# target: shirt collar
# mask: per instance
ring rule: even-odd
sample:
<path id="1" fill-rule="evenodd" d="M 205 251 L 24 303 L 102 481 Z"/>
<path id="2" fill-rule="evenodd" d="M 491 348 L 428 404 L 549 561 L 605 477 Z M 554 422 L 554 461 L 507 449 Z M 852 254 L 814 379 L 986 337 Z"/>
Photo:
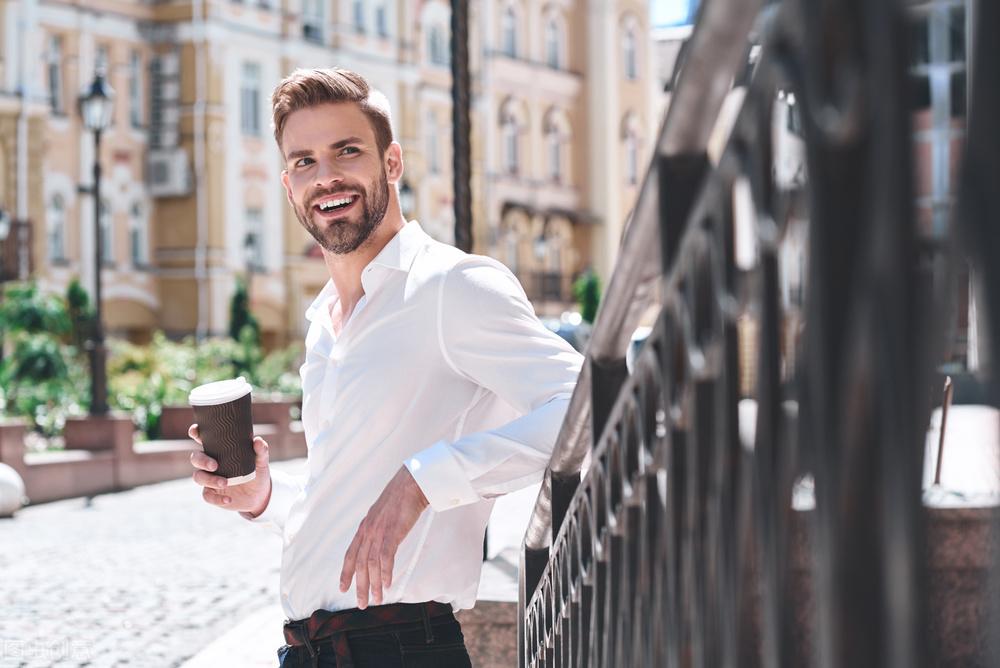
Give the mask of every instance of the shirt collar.
<path id="1" fill-rule="evenodd" d="M 428 238 L 417 221 L 410 221 L 404 225 L 369 264 L 366 269 L 376 266 L 407 272 L 420 249 L 424 246 Z"/>
<path id="2" fill-rule="evenodd" d="M 408 272 L 417 254 L 424 246 L 429 238 L 416 221 L 410 221 L 404 225 L 365 268 L 362 273 L 362 281 L 366 294 L 371 294 L 383 283 L 388 272 L 382 271 L 380 269 Z M 320 315 L 329 313 L 329 304 L 338 297 L 333 280 L 329 278 L 322 290 L 306 310 L 305 316 L 311 323 Z"/>

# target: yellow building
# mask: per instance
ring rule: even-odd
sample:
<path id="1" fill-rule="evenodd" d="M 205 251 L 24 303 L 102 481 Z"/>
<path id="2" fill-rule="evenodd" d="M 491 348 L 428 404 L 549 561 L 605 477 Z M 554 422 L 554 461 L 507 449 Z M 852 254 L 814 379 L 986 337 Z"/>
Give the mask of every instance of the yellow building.
<path id="1" fill-rule="evenodd" d="M 282 166 L 270 130 L 269 92 L 294 67 L 339 66 L 359 71 L 388 96 L 406 162 L 405 182 L 414 195 L 413 217 L 438 239 L 453 240 L 450 65 L 450 4 L 444 0 L 86 0 L 0 0 L 0 207 L 33 224 L 30 252 L 42 288 L 62 292 L 75 275 L 92 286 L 94 203 L 90 190 L 94 140 L 80 123 L 75 99 L 100 67 L 117 93 L 113 125 L 102 137 L 102 280 L 107 331 L 141 342 L 159 328 L 171 335 L 225 333 L 236 279 L 251 273 L 251 302 L 269 346 L 302 337 L 305 308 L 327 278 L 315 246 L 287 204 L 277 176 Z M 649 30 L 644 1 L 482 0 L 470 5 L 472 89 L 474 250 L 498 257 L 516 271 L 541 312 L 554 313 L 566 307 L 571 279 L 589 265 L 608 278 L 652 135 Z"/>

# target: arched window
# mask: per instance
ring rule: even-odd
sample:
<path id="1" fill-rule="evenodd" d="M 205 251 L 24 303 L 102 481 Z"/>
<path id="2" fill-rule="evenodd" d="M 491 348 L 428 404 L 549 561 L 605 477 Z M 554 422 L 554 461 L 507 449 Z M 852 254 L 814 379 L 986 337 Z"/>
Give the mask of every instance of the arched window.
<path id="1" fill-rule="evenodd" d="M 448 66 L 450 63 L 450 55 L 444 29 L 439 25 L 435 25 L 430 28 L 428 35 L 428 52 L 431 63 L 435 65 Z"/>
<path id="2" fill-rule="evenodd" d="M 508 5 L 504 11 L 501 23 L 502 47 L 503 53 L 512 58 L 517 57 L 517 18 L 513 5 Z"/>
<path id="3" fill-rule="evenodd" d="M 354 0 L 352 14 L 353 12 L 353 23 L 354 29 L 357 34 L 361 34 L 365 33 L 365 20 L 364 9 L 365 9 L 363 0 Z"/>
<path id="4" fill-rule="evenodd" d="M 638 152 L 637 139 L 634 134 L 628 134 L 625 139 L 625 166 L 627 183 L 634 186 L 638 180 Z"/>
<path id="5" fill-rule="evenodd" d="M 557 131 L 550 127 L 546 133 L 546 142 L 548 157 L 549 177 L 554 182 L 559 184 L 562 180 L 562 141 Z"/>
<path id="6" fill-rule="evenodd" d="M 506 173 L 514 175 L 518 173 L 519 163 L 519 147 L 518 128 L 515 120 L 511 118 L 504 120 L 502 127 L 502 132 L 504 151 L 504 166 Z"/>
<path id="7" fill-rule="evenodd" d="M 438 134 L 439 132 L 437 120 L 433 112 L 427 114 L 427 127 L 425 132 L 427 143 L 427 161 L 428 171 L 433 174 L 440 174 L 440 143 Z"/>
<path id="8" fill-rule="evenodd" d="M 130 211 L 129 230 L 130 253 L 132 265 L 136 267 L 143 267 L 148 265 L 148 236 L 147 221 L 144 208 L 140 202 L 134 202 Z"/>
<path id="9" fill-rule="evenodd" d="M 555 17 L 551 17 L 546 21 L 545 36 L 545 44 L 546 62 L 549 67 L 559 69 L 561 66 L 561 33 L 560 28 Z"/>
<path id="10" fill-rule="evenodd" d="M 640 125 L 638 117 L 635 112 L 628 112 L 623 119 L 621 128 L 624 152 L 624 170 L 627 184 L 634 185 L 639 181 L 639 149 Z"/>
<path id="11" fill-rule="evenodd" d="M 545 117 L 543 128 L 545 140 L 546 168 L 546 173 L 550 181 L 557 183 L 566 183 L 570 180 L 566 178 L 565 169 L 571 163 L 567 154 L 570 146 L 570 128 L 567 116 L 562 110 L 554 108 L 549 110 Z"/>
<path id="12" fill-rule="evenodd" d="M 511 226 L 507 231 L 504 237 L 504 247 L 505 263 L 512 273 L 517 274 L 519 266 L 519 253 L 520 239 L 515 226 Z"/>
<path id="13" fill-rule="evenodd" d="M 638 50 L 635 23 L 630 21 L 626 24 L 623 39 L 623 56 L 624 74 L 627 79 L 633 80 L 638 78 Z"/>
<path id="14" fill-rule="evenodd" d="M 521 136 L 527 124 L 526 110 L 523 103 L 508 96 L 501 106 L 499 115 L 501 142 L 501 168 L 504 173 L 514 176 L 520 172 L 521 144 Z"/>
<path id="15" fill-rule="evenodd" d="M 61 261 L 65 259 L 65 229 L 66 215 L 64 198 L 59 193 L 52 197 L 48 214 L 48 258 L 52 261 Z"/>
<path id="16" fill-rule="evenodd" d="M 379 37 L 385 38 L 389 36 L 388 19 L 386 4 L 384 1 L 377 4 L 375 16 L 376 30 Z"/>
<path id="17" fill-rule="evenodd" d="M 99 223 L 101 227 L 101 258 L 103 263 L 113 263 L 113 230 L 111 210 L 109 202 L 103 198 L 100 205 L 99 219 Z"/>

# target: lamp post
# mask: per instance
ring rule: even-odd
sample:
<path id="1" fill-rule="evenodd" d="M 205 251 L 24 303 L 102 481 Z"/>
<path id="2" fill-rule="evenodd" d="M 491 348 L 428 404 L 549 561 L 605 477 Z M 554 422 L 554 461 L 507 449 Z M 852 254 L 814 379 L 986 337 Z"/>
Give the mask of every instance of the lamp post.
<path id="1" fill-rule="evenodd" d="M 5 243 L 11 229 L 11 220 L 6 210 L 0 209 L 0 301 L 3 301 L 3 294 L 6 268 L 4 267 L 5 251 Z M 3 330 L 0 330 L 0 362 L 2 362 L 4 357 L 4 343 Z"/>
<path id="2" fill-rule="evenodd" d="M 102 244 L 100 182 L 101 177 L 100 154 L 101 134 L 111 125 L 115 92 L 105 80 L 104 73 L 98 69 L 92 82 L 82 91 L 78 102 L 79 110 L 84 126 L 94 134 L 93 190 L 94 204 L 94 281 L 95 309 L 91 340 L 88 344 L 91 372 L 91 392 L 90 415 L 95 416 L 106 415 L 108 411 L 106 373 L 106 351 L 104 337 L 102 311 Z"/>
<path id="3" fill-rule="evenodd" d="M 399 191 L 399 198 L 400 208 L 404 217 L 408 219 L 414 216 L 415 196 L 412 188 L 408 182 L 404 180 L 400 186 Z"/>

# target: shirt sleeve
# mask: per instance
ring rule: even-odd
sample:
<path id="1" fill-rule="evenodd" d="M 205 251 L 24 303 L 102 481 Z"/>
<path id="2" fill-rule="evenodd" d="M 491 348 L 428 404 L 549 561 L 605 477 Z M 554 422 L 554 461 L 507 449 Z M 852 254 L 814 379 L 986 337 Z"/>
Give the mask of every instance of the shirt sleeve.
<path id="1" fill-rule="evenodd" d="M 241 511 L 240 515 L 254 523 L 258 523 L 280 534 L 283 533 L 285 522 L 294 501 L 304 488 L 304 476 L 296 476 L 286 472 L 270 469 L 272 487 L 268 505 L 262 513 L 255 517 L 248 513 Z"/>
<path id="2" fill-rule="evenodd" d="M 468 434 L 453 442 L 439 441 L 404 462 L 435 511 L 442 511 L 511 492 L 540 480 L 548 463 L 583 362 L 582 356 L 540 322 L 519 283 L 506 267 L 490 258 L 471 256 L 454 267 L 442 281 L 439 308 L 439 340 L 443 356 L 455 372 L 495 394 L 519 412 L 522 416 L 496 429 Z"/>

